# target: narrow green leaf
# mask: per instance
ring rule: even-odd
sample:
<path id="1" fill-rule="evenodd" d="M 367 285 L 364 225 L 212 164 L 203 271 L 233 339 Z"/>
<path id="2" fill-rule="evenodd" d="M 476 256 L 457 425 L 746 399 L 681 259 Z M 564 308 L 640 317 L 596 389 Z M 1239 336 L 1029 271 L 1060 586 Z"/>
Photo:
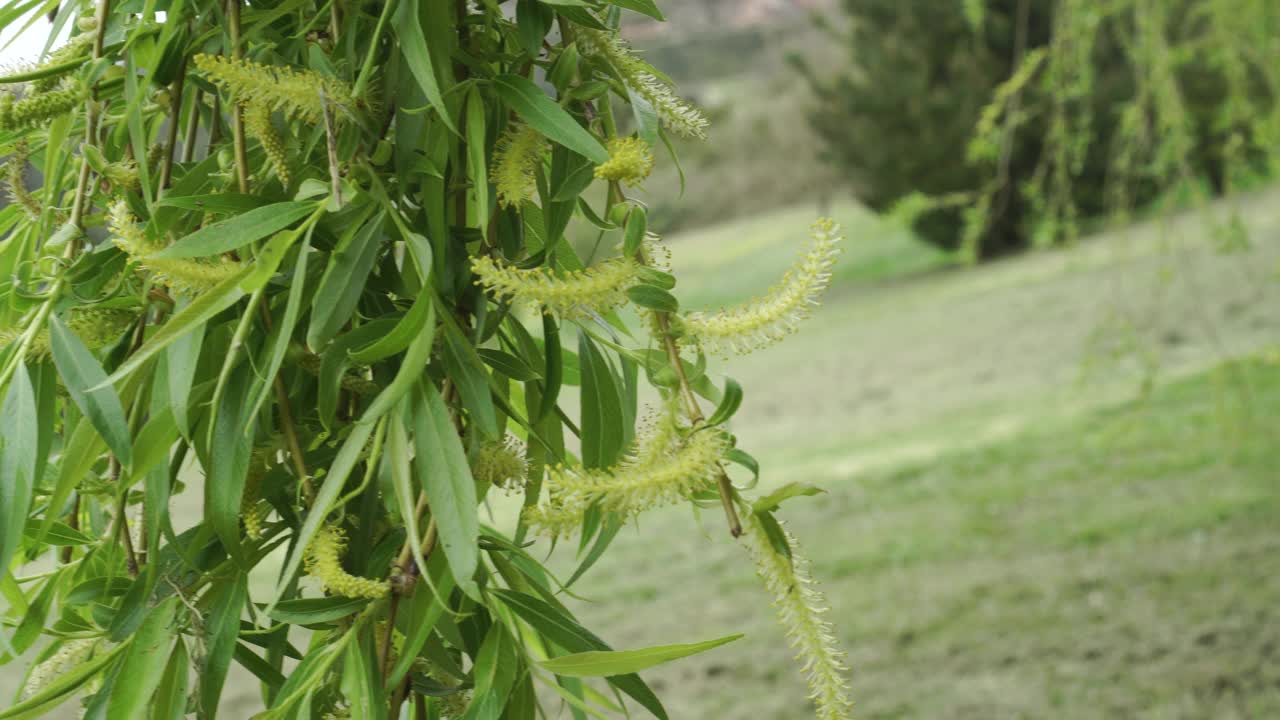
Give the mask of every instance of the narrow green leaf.
<path id="1" fill-rule="evenodd" d="M 65 673 L 59 676 L 38 693 L 6 709 L 0 711 L 0 720 L 22 720 L 47 717 L 51 710 L 72 697 L 74 693 L 99 674 L 108 665 L 118 660 L 119 656 L 129 650 L 131 643 L 118 645 L 114 648 L 70 669 Z"/>
<path id="2" fill-rule="evenodd" d="M 349 353 L 349 358 L 352 363 L 367 365 L 403 352 L 425 329 L 434 305 L 433 296 L 429 289 L 423 289 L 414 301 L 408 312 L 402 316 L 391 331 L 379 337 L 373 342 Z"/>
<path id="3" fill-rule="evenodd" d="M 453 379 L 472 422 L 489 439 L 497 439 L 499 433 L 496 413 L 489 385 L 488 372 L 474 347 L 464 335 L 452 317 L 445 315 L 443 324 L 445 333 L 444 360 L 449 377 Z"/>
<path id="4" fill-rule="evenodd" d="M 524 382 L 542 378 L 541 373 L 533 368 L 524 360 L 514 355 L 499 350 L 487 348 L 479 348 L 477 353 L 482 361 L 500 373 L 515 381 Z"/>
<path id="5" fill-rule="evenodd" d="M 556 674 L 577 677 L 604 677 L 638 672 L 655 666 L 710 650 L 743 638 L 742 633 L 711 640 L 694 643 L 659 646 L 627 651 L 589 651 L 553 658 L 539 663 L 542 667 Z"/>
<path id="6" fill-rule="evenodd" d="M 30 420 L 36 416 L 35 398 L 26 367 L 20 364 L 11 379 L 0 410 L 0 521 L 0 576 L 8 575 L 10 562 L 20 547 L 33 493 L 38 437 L 38 427 Z"/>
<path id="7" fill-rule="evenodd" d="M 59 521 L 53 521 L 49 529 L 43 536 L 43 541 L 51 545 L 60 546 L 79 546 L 94 543 L 95 539 Z M 24 531 L 24 536 L 30 540 L 35 540 L 41 537 L 40 526 L 40 521 L 33 519 L 28 519 Z"/>
<path id="8" fill-rule="evenodd" d="M 709 425 L 715 426 L 727 421 L 738 411 L 743 399 L 743 391 L 741 385 L 732 378 L 726 378 L 724 390 L 722 394 L 721 401 L 712 415 L 707 421 Z"/>
<path id="9" fill-rule="evenodd" d="M 344 654 L 340 685 L 351 712 L 350 716 L 370 720 L 383 720 L 387 715 L 388 702 L 380 680 L 380 666 L 375 642 L 371 633 L 365 633 L 354 643 L 349 644 Z"/>
<path id="10" fill-rule="evenodd" d="M 182 238 L 172 245 L 156 253 L 156 258 L 187 258 L 212 256 L 238 249 L 280 231 L 316 211 L 317 202 L 294 202 L 290 201 L 259 207 L 206 226 Z"/>
<path id="11" fill-rule="evenodd" d="M 637 285 L 627 290 L 627 297 L 638 306 L 659 312 L 674 313 L 680 309 L 677 299 L 669 292 L 659 287 L 652 285 Z"/>
<path id="12" fill-rule="evenodd" d="M 632 207 L 627 216 L 624 237 L 624 247 L 623 254 L 628 257 L 634 257 L 641 249 L 647 230 L 647 218 L 646 211 L 641 207 Z"/>
<path id="13" fill-rule="evenodd" d="M 298 251 L 284 313 L 281 321 L 273 326 L 271 341 L 268 345 L 269 353 L 260 375 L 256 377 L 252 387 L 252 397 L 245 409 L 245 415 L 254 415 L 262 406 L 275 384 L 276 377 L 280 370 L 293 335 L 301 309 L 308 260 L 311 253 L 310 232 Z"/>
<path id="14" fill-rule="evenodd" d="M 354 225 L 341 237 L 330 258 L 312 301 L 312 313 L 307 335 L 307 345 L 315 349 L 323 348 L 345 325 L 354 312 L 381 248 L 381 228 L 386 216 L 380 211 L 371 219 Z"/>
<path id="15" fill-rule="evenodd" d="M 181 196 L 167 195 L 155 203 L 155 207 L 170 207 L 216 214 L 238 214 L 247 212 L 267 205 L 269 201 L 259 196 L 235 193 L 218 193 L 212 194 Z"/>
<path id="16" fill-rule="evenodd" d="M 199 704 L 202 714 L 208 720 L 215 720 L 224 685 L 240 632 L 240 617 L 247 598 L 248 586 L 248 575 L 244 572 L 238 572 L 234 579 L 219 581 L 213 589 L 214 596 L 205 625 L 206 656 L 204 666 L 199 678 Z"/>
<path id="17" fill-rule="evenodd" d="M 622 8 L 632 10 L 650 17 L 659 21 L 665 21 L 665 18 L 656 5 L 653 0 L 606 0 L 607 3 Z"/>
<path id="18" fill-rule="evenodd" d="M 478 86 L 473 86 L 468 95 L 465 112 L 468 167 L 475 199 L 478 228 L 488 228 L 490 215 L 488 169 L 486 157 L 486 107 Z"/>
<path id="19" fill-rule="evenodd" d="M 91 422 L 120 462 L 126 466 L 132 465 L 132 443 L 122 404 L 113 387 L 106 382 L 106 374 L 99 363 L 74 333 L 73 334 L 54 313 L 49 319 L 50 339 L 53 358 L 67 390 L 76 404 Z"/>
<path id="20" fill-rule="evenodd" d="M 204 336 L 203 332 L 192 332 L 177 339 L 167 348 L 165 356 L 165 367 L 168 386 L 167 390 L 171 411 L 181 434 L 189 439 L 191 435 L 188 411 L 190 395 L 196 372 Z"/>
<path id="21" fill-rule="evenodd" d="M 615 376 L 602 352 L 586 334 L 579 331 L 579 357 L 582 379 L 581 398 L 581 449 L 583 466 L 590 468 L 603 468 L 612 465 L 618 457 L 624 445 L 624 422 L 621 393 Z"/>
<path id="22" fill-rule="evenodd" d="M 535 421 L 540 421 L 548 417 L 555 408 L 563 381 L 564 363 L 558 324 L 552 315 L 544 313 L 542 318 L 543 332 L 543 346 L 545 363 L 543 393 Z"/>
<path id="23" fill-rule="evenodd" d="M 391 383 L 382 390 L 361 416 L 359 424 L 369 424 L 379 419 L 393 408 L 409 393 L 420 378 L 430 359 L 431 350 L 434 344 L 435 326 L 433 311 L 429 310 L 425 331 L 419 334 L 412 342 L 402 358 L 401 365 Z"/>
<path id="24" fill-rule="evenodd" d="M 505 103 L 518 113 L 529 125 L 551 140 L 597 163 L 605 163 L 609 158 L 608 152 L 600 142 L 533 82 L 519 75 L 507 74 L 496 77 L 493 81 L 494 87 Z"/>
<path id="25" fill-rule="evenodd" d="M 414 440 L 417 453 L 414 464 L 421 486 L 425 489 L 432 515 L 437 524 L 439 543 L 446 557 L 457 586 L 470 596 L 479 600 L 479 591 L 473 578 L 478 565 L 478 542 L 479 529 L 475 483 L 449 409 L 432 383 L 428 379 L 418 383 L 414 396 L 413 417 Z"/>
<path id="26" fill-rule="evenodd" d="M 113 687 L 106 713 L 107 720 L 134 720 L 145 715 L 144 711 L 161 682 L 169 653 L 162 649 L 174 640 L 177 634 L 174 617 L 178 602 L 177 597 L 169 597 L 151 610 L 146 616 L 133 638 L 120 670 L 120 675 L 124 680 Z"/>
<path id="27" fill-rule="evenodd" d="M 306 598 L 281 601 L 271 610 L 270 617 L 277 622 L 295 625 L 315 625 L 333 622 L 356 612 L 368 605 L 369 600 L 364 598 L 350 598 L 339 596 L 318 598 Z"/>
<path id="28" fill-rule="evenodd" d="M 48 507 L 60 510 L 105 449 L 105 444 L 88 419 L 82 418 L 71 434 L 62 453 L 58 476 L 55 482 L 54 490 L 48 501 Z M 55 512 L 47 512 L 34 541 L 40 543 L 58 517 Z M 0 469 L 3 466 L 3 455 L 0 454 Z M 0 493 L 7 484 L 0 484 Z M 0 470 L 0 478 L 4 471 Z"/>
<path id="29" fill-rule="evenodd" d="M 824 494 L 826 490 L 807 483 L 797 482 L 787 483 L 765 496 L 755 501 L 752 506 L 755 513 L 762 513 L 774 510 L 784 501 L 793 497 L 812 496 Z"/>
<path id="30" fill-rule="evenodd" d="M 454 586 L 451 574 L 442 572 L 429 574 L 433 579 L 433 583 L 418 582 L 403 612 L 405 636 L 403 646 L 387 678 L 385 687 L 390 690 L 398 686 L 410 669 L 436 624 L 445 611 L 445 604 Z M 428 575 L 428 570 L 423 570 L 423 575 Z"/>
<path id="31" fill-rule="evenodd" d="M 456 132 L 456 128 L 445 104 L 419 13 L 419 0 L 402 0 L 398 5 L 395 26 L 401 51 L 411 73 L 432 106 L 446 125 Z"/>
<path id="32" fill-rule="evenodd" d="M 154 720 L 182 720 L 186 713 L 188 699 L 187 694 L 189 683 L 189 660 L 185 642 L 180 637 L 175 645 L 155 694 L 155 701 L 150 717 Z"/>

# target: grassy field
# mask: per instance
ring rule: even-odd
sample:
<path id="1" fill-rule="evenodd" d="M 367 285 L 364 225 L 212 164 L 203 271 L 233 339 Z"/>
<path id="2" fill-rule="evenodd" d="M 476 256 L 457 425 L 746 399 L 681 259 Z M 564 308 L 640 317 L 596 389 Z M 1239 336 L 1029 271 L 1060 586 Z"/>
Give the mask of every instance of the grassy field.
<path id="1" fill-rule="evenodd" d="M 863 718 L 1259 718 L 1280 716 L 1280 525 L 1280 364 L 1265 354 L 1280 341 L 1280 228 L 1267 210 L 1274 196 L 1258 196 L 1241 205 L 1255 242 L 1250 252 L 1225 256 L 1212 249 L 1205 215 L 1190 215 L 975 269 L 951 269 L 942 257 L 852 206 L 833 210 L 851 236 L 835 289 L 810 326 L 778 348 L 723 364 L 748 390 L 735 430 L 765 466 L 766 486 L 793 479 L 820 483 L 829 494 L 791 501 L 782 512 L 814 562 L 852 664 L 851 683 Z M 806 718 L 805 692 L 744 551 L 729 542 L 719 513 L 674 510 L 646 516 L 574 590 L 589 598 L 575 609 L 617 647 L 635 647 L 746 631 L 747 640 L 649 674 L 678 718 Z M 684 306 L 716 305 L 748 297 L 767 286 L 801 242 L 810 213 L 800 209 L 715 228 L 671 240 Z"/>

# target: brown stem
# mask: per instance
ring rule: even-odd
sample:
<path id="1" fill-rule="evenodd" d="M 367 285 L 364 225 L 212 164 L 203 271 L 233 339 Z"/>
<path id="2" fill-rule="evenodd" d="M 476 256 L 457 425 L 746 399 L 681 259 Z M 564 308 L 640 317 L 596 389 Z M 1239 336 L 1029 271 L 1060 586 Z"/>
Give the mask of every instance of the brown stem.
<path id="1" fill-rule="evenodd" d="M 211 118 L 211 125 L 209 134 L 208 147 L 213 148 L 220 143 L 223 137 L 221 110 L 221 100 L 220 96 L 215 95 L 212 107 Z"/>
<path id="2" fill-rule="evenodd" d="M 79 530 L 79 520 L 81 500 L 81 496 L 77 491 L 73 503 L 73 507 L 69 516 L 68 525 L 74 530 Z M 64 564 L 70 563 L 72 559 L 74 547 L 70 546 L 64 546 L 61 551 L 61 559 Z"/>
<path id="3" fill-rule="evenodd" d="M 119 500 L 117 506 L 117 530 L 126 551 L 127 565 L 130 576 L 137 576 L 139 568 L 138 560 L 129 530 L 126 511 L 128 492 L 119 492 Z M 108 466 L 110 479 L 113 486 L 118 485 L 121 473 L 121 464 L 114 455 L 110 457 Z"/>
<path id="4" fill-rule="evenodd" d="M 287 390 L 279 373 L 273 379 L 273 388 L 280 417 L 280 421 L 293 467 L 308 503 L 314 496 L 315 492 L 305 462 L 301 445 L 297 434 Z M 259 306 L 265 328 L 270 332 L 272 323 L 269 311 L 264 304 Z"/>
<path id="5" fill-rule="evenodd" d="M 321 90 L 322 113 L 326 134 L 328 161 L 331 184 L 331 194 L 336 204 L 340 207 L 342 203 L 342 197 L 336 135 L 332 114 L 332 108 Z"/>

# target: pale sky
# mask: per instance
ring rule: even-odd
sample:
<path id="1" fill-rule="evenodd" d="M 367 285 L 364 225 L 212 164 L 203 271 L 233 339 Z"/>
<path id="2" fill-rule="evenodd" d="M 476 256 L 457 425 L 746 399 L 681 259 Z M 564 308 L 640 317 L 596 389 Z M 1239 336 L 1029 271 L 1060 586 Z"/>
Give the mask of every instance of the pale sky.
<path id="1" fill-rule="evenodd" d="M 17 30 L 23 27 L 31 16 L 27 15 L 13 22 L 0 33 L 0 68 L 13 66 L 26 62 L 34 62 L 43 48 L 51 27 L 50 23 L 42 17 L 35 22 L 21 35 L 17 35 Z M 64 29 L 64 37 L 69 32 L 69 27 Z M 60 41 L 54 44 L 54 49 L 60 45 Z"/>

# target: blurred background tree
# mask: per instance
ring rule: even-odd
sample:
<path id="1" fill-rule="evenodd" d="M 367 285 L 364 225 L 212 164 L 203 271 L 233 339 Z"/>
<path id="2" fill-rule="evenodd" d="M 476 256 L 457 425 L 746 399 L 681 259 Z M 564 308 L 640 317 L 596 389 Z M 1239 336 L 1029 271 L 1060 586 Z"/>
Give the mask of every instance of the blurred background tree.
<path id="1" fill-rule="evenodd" d="M 1256 172 L 1266 169 L 1265 136 L 1274 135 L 1277 9 L 1259 0 L 1125 0 L 1104 4 L 1074 0 L 971 0 L 967 2 L 844 0 L 841 4 L 847 29 L 823 22 L 830 35 L 846 48 L 846 63 L 835 69 L 792 55 L 816 95 L 809 121 L 824 143 L 824 155 L 864 203 L 881 212 L 908 205 L 914 230 L 931 243 L 981 259 L 1078 235 L 1078 220 L 1128 212 L 1187 182 L 1200 182 L 1203 193 L 1222 194 L 1241 171 Z"/>

